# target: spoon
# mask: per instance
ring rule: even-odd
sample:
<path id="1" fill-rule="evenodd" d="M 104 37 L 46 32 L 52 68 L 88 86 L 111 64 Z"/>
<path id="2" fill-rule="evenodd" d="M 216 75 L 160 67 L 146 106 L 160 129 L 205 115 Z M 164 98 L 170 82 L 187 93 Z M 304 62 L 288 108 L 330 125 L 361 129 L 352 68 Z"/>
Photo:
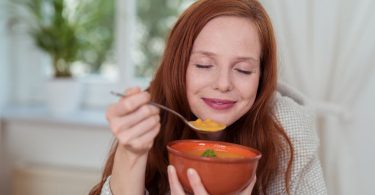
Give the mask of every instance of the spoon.
<path id="1" fill-rule="evenodd" d="M 214 133 L 225 129 L 225 125 L 223 125 L 210 121 L 211 124 L 215 124 L 216 125 L 208 128 L 207 128 L 206 124 L 202 123 L 203 122 L 199 119 L 196 121 L 188 121 L 187 119 L 177 112 L 163 105 L 150 101 L 148 104 L 155 106 L 159 108 L 167 111 L 170 112 L 178 117 L 186 124 L 191 128 L 196 131 L 200 133 Z M 126 95 L 117 92 L 111 91 L 110 93 L 113 95 L 120 97 L 126 97 Z M 201 126 L 197 125 L 195 124 L 202 124 Z"/>

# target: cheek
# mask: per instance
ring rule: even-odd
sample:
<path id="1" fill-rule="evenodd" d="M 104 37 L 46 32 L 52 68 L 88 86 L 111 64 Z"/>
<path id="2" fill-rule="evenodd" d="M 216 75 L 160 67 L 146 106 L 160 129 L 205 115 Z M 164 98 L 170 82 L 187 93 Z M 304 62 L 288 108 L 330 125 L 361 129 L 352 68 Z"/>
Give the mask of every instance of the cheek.
<path id="1" fill-rule="evenodd" d="M 192 88 L 190 87 L 194 85 L 194 76 L 195 74 L 191 66 L 192 65 L 188 65 L 186 72 L 186 86 Z"/>
<path id="2" fill-rule="evenodd" d="M 250 80 L 238 82 L 237 87 L 243 100 L 248 101 L 248 103 L 252 104 L 254 101 L 256 97 L 259 84 L 259 82 L 257 78 L 255 78 Z"/>
<path id="3" fill-rule="evenodd" d="M 186 92 L 188 96 L 188 99 L 190 99 L 189 96 L 191 96 L 193 90 L 195 85 L 194 80 L 192 78 L 192 74 L 190 70 L 189 69 L 188 67 L 186 74 L 186 90 L 187 90 Z"/>
<path id="4" fill-rule="evenodd" d="M 189 102 L 190 106 L 191 105 L 193 100 L 194 94 L 196 94 L 199 87 L 199 81 L 196 81 L 198 80 L 194 78 L 194 74 L 193 74 L 191 69 L 188 67 L 186 74 L 186 90 L 187 98 Z"/>
<path id="5" fill-rule="evenodd" d="M 206 74 L 201 74 L 194 70 L 192 70 L 188 68 L 186 75 L 186 85 L 188 92 L 189 93 L 193 94 L 198 92 L 201 89 L 209 85 L 209 76 Z"/>

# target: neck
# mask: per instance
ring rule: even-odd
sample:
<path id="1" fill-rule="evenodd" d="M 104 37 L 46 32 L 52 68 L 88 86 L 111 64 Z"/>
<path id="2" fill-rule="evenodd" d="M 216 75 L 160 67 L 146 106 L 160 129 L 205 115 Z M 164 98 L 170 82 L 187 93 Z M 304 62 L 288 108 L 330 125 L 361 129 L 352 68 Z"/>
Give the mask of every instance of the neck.
<path id="1" fill-rule="evenodd" d="M 207 140 L 218 141 L 222 140 L 224 133 L 224 131 L 218 131 L 220 132 L 210 133 L 197 133 L 198 138 L 200 139 Z"/>

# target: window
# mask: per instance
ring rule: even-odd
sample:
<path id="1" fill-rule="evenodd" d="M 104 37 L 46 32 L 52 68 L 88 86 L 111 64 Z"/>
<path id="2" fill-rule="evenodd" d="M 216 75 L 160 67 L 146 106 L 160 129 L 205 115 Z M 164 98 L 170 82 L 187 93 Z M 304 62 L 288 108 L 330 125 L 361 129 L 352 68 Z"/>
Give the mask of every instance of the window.
<path id="1" fill-rule="evenodd" d="M 160 58 L 162 54 L 167 34 L 177 18 L 182 9 L 193 1 L 181 0 L 155 0 L 151 1 L 147 0 L 139 0 L 137 3 L 137 22 L 137 37 L 135 37 L 137 41 L 137 48 L 135 56 L 135 75 L 138 77 L 150 77 L 154 73 L 155 69 L 159 64 Z"/>
<path id="2" fill-rule="evenodd" d="M 78 30 L 80 41 L 85 44 L 86 49 L 80 52 L 81 60 L 74 63 L 73 71 L 85 85 L 83 106 L 87 108 L 102 108 L 114 99 L 109 94 L 110 89 L 121 91 L 128 87 L 136 85 L 146 87 L 160 61 L 160 57 L 164 49 L 164 42 L 168 32 L 176 20 L 179 13 L 193 1 L 189 0 L 124 0 L 120 1 L 112 0 L 65 0 L 68 15 L 70 19 L 79 20 L 80 24 L 97 19 L 97 23 L 92 23 Z M 10 19 L 8 23 L 9 61 L 11 72 L 10 80 L 12 91 L 10 95 L 11 103 L 19 105 L 28 105 L 33 104 L 42 105 L 45 93 L 44 84 L 51 74 L 50 61 L 47 55 L 36 48 L 28 33 L 28 23 Z M 11 5 L 8 14 L 18 13 L 22 14 L 23 10 Z"/>

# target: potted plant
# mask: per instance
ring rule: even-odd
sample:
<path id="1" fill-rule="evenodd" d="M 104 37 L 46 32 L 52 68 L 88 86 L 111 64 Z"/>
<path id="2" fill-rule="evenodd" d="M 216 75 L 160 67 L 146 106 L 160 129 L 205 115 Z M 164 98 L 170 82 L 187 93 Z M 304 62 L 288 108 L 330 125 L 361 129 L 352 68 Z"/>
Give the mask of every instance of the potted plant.
<path id="1" fill-rule="evenodd" d="M 21 2 L 21 3 L 31 15 L 33 19 L 31 25 L 30 34 L 38 48 L 48 54 L 51 59 L 51 63 L 53 70 L 52 78 L 48 80 L 46 88 L 47 106 L 52 113 L 58 115 L 71 113 L 77 109 L 80 103 L 81 85 L 73 76 L 71 71 L 72 63 L 77 61 L 78 55 L 80 48 L 80 42 L 77 36 L 77 31 L 78 27 L 77 22 L 70 19 L 68 10 L 64 0 L 29 0 Z"/>
<path id="2" fill-rule="evenodd" d="M 114 56 L 108 55 L 112 53 L 114 22 L 114 0 L 103 0 L 87 1 L 83 0 L 77 1 L 71 1 L 68 5 L 66 0 L 16 0 L 26 11 L 32 20 L 27 22 L 30 27 L 30 34 L 36 46 L 50 56 L 53 73 L 47 84 L 46 91 L 47 103 L 49 110 L 53 113 L 62 114 L 66 114 L 76 110 L 79 104 L 81 89 L 81 84 L 75 79 L 71 69 L 75 61 L 85 65 L 85 70 L 89 70 L 92 73 L 98 73 L 104 61 L 110 60 Z"/>

